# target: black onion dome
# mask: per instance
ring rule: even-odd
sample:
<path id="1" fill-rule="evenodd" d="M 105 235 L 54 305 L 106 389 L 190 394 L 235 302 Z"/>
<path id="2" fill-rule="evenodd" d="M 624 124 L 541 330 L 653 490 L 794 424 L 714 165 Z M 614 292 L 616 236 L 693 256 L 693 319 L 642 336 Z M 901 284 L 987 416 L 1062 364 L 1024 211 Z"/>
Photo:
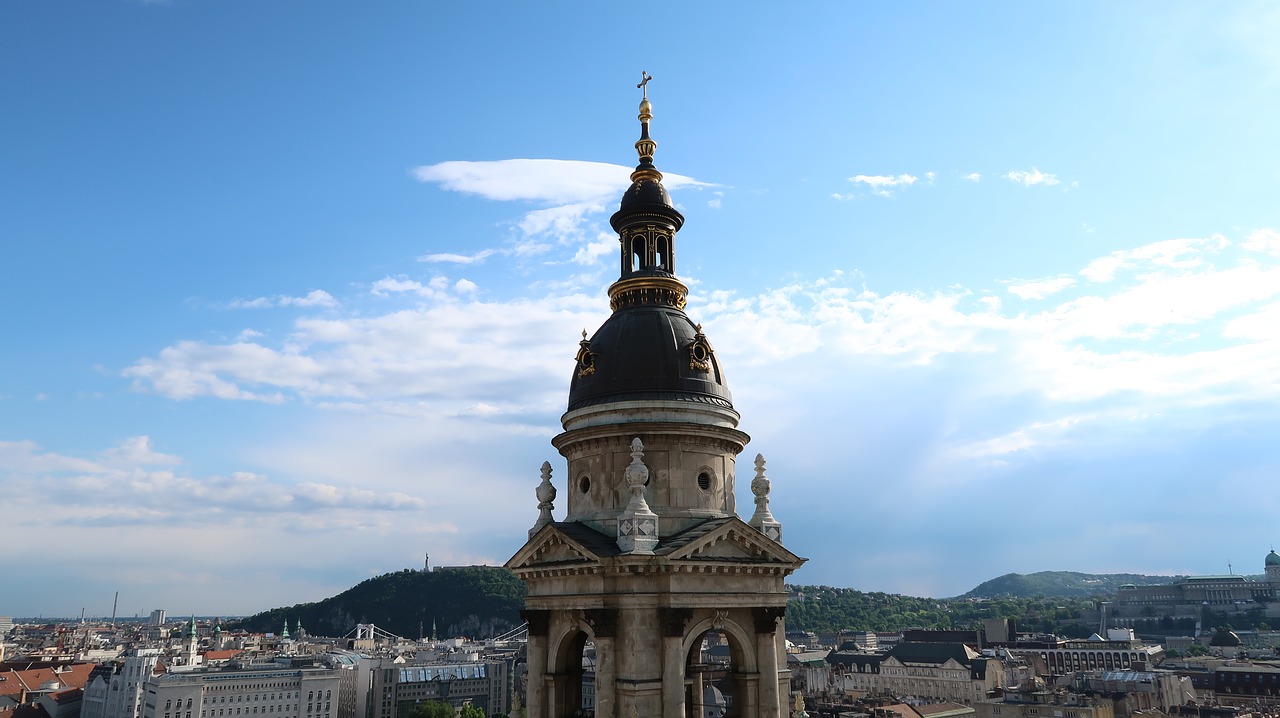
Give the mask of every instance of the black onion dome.
<path id="1" fill-rule="evenodd" d="M 588 342 L 591 354 L 590 371 L 583 371 L 582 363 L 574 370 L 569 394 L 568 411 L 608 402 L 636 400 L 668 400 L 702 402 L 732 409 L 732 396 L 726 385 L 718 360 L 697 327 L 679 308 L 660 305 L 637 305 L 616 310 Z M 699 345 L 709 348 L 705 353 L 698 353 L 705 361 L 706 370 L 698 368 L 694 350 Z"/>
<path id="2" fill-rule="evenodd" d="M 683 215 L 674 208 L 669 193 L 659 180 L 641 178 L 634 181 L 622 197 L 619 210 L 611 216 L 610 223 L 615 231 L 620 232 L 629 225 L 646 222 L 665 221 L 673 225 L 675 231 L 679 231 L 684 221 Z"/>

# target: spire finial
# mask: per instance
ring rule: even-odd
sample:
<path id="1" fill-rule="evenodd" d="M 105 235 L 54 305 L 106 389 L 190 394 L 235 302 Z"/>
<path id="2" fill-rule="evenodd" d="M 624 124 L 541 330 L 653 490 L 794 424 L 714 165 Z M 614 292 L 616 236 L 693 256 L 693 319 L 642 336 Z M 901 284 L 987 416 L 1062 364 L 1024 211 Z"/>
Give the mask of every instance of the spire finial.
<path id="1" fill-rule="evenodd" d="M 643 93 L 639 108 L 638 118 L 641 124 L 641 138 L 634 144 L 641 161 L 631 176 L 632 183 L 642 179 L 648 179 L 661 182 L 662 177 L 661 173 L 657 171 L 653 164 L 653 159 L 656 149 L 656 143 L 649 137 L 649 124 L 652 119 L 652 106 L 647 97 L 647 83 L 654 78 L 642 70 L 642 80 L 637 86 Z"/>

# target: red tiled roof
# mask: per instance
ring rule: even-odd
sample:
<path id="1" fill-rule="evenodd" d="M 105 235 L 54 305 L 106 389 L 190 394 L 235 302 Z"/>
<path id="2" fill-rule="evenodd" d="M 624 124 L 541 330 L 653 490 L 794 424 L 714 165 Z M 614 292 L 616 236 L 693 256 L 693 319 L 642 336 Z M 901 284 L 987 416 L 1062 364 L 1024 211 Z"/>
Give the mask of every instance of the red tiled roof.
<path id="1" fill-rule="evenodd" d="M 877 710 L 882 710 L 897 714 L 903 718 L 920 718 L 920 714 L 916 712 L 912 706 L 902 703 L 887 705 L 877 707 Z"/>
<path id="2" fill-rule="evenodd" d="M 206 651 L 201 654 L 205 661 L 212 661 L 227 660 L 244 652 L 238 649 L 228 649 L 226 650 L 210 650 Z"/>
<path id="3" fill-rule="evenodd" d="M 934 716 L 943 716 L 965 714 L 972 714 L 976 711 L 971 707 L 951 702 L 941 702 L 936 704 L 920 705 L 914 706 L 914 710 L 924 718 L 931 718 Z"/>
<path id="4" fill-rule="evenodd" d="M 4 680 L 0 680 L 0 696 L 18 697 L 24 690 L 29 691 L 39 690 L 41 686 L 51 681 L 55 681 L 65 688 L 83 688 L 87 685 L 90 674 L 98 664 L 94 663 L 69 664 L 59 673 L 50 668 L 40 668 L 0 673 Z"/>

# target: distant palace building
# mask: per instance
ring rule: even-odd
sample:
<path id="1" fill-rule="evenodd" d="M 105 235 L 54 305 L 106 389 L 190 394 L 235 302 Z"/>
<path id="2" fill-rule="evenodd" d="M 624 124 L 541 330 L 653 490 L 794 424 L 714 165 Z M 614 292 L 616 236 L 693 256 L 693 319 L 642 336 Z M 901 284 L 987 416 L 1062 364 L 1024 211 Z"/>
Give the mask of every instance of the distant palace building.
<path id="1" fill-rule="evenodd" d="M 1264 559 L 1265 575 L 1264 581 L 1255 581 L 1245 576 L 1235 575 L 1199 576 L 1189 577 L 1169 585 L 1141 586 L 1126 584 L 1118 590 L 1115 602 L 1118 608 L 1152 606 L 1204 605 L 1223 606 L 1254 602 L 1275 602 L 1280 600 L 1280 555 L 1273 549 Z"/>

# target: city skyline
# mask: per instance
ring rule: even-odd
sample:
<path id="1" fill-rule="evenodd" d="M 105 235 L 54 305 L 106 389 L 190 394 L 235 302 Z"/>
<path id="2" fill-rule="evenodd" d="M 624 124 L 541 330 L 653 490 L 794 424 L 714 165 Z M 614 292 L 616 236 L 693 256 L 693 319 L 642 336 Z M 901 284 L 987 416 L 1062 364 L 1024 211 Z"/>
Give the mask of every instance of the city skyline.
<path id="1" fill-rule="evenodd" d="M 564 464 L 553 448 L 579 340 L 606 319 L 617 243 L 607 224 L 634 163 L 640 71 L 651 73 L 656 163 L 685 219 L 675 269 L 690 286 L 689 312 L 717 351 L 750 443 L 736 467 L 739 514 L 750 515 L 752 458 L 763 452 L 787 547 L 810 560 L 792 581 L 941 598 L 1005 573 L 1049 570 L 1178 574 L 1255 573 L 1276 541 L 1280 351 L 1280 53 L 1280 10 L 1262 3 L 1212 7 L 1183 3 L 890 7 L 828 3 L 789 13 L 770 5 L 622 8 L 309 3 L 119 2 L 62 7 L 19 1 L 0 6 L 0 59 L 11 77 L 0 185 L 5 352 L 0 374 L 0 486 L 9 545 L 0 572 L 24 578 L 0 594 L 2 615 L 108 615 L 118 589 L 122 615 L 162 607 L 174 615 L 244 614 L 328 597 L 376 574 L 433 564 L 502 564 L 535 523 L 540 463 L 552 462 L 563 517 Z"/>

